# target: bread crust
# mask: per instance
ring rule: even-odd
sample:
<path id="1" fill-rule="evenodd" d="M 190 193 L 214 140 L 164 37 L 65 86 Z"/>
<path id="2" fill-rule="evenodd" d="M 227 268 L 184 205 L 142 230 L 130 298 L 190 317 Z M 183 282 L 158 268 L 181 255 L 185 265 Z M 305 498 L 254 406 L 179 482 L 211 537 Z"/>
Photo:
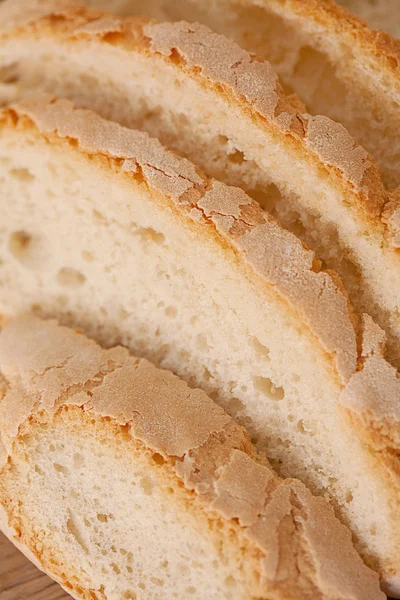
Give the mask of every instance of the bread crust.
<path id="1" fill-rule="evenodd" d="M 267 61 L 262 61 L 243 50 L 236 44 L 198 24 L 180 23 L 156 23 L 143 18 L 116 18 L 94 9 L 84 8 L 66 0 L 62 3 L 62 9 L 51 0 L 36 0 L 36 13 L 29 2 L 30 12 L 23 9 L 26 0 L 19 0 L 8 6 L 8 0 L 0 8 L 0 39 L 49 36 L 60 40 L 93 39 L 151 56 L 155 60 L 164 60 L 197 79 L 202 85 L 221 88 L 224 94 L 246 114 L 304 156 L 313 164 L 318 164 L 327 171 L 334 182 L 341 189 L 359 217 L 367 222 L 376 232 L 383 234 L 386 225 L 378 218 L 389 198 L 373 158 L 350 135 L 343 126 L 323 116 L 313 117 L 298 111 L 301 104 L 298 98 L 284 94 L 275 72 Z M 218 63 L 214 59 L 216 52 L 219 57 Z"/>
<path id="2" fill-rule="evenodd" d="M 80 333 L 57 325 L 54 321 L 43 322 L 33 316 L 24 316 L 6 325 L 0 336 L 0 361 L 8 389 L 0 406 L 0 434 L 7 449 L 7 459 L 2 468 L 12 463 L 15 444 L 19 443 L 31 419 L 40 414 L 41 423 L 49 422 L 61 410 L 69 406 L 112 422 L 116 427 L 121 427 L 152 452 L 161 454 L 169 468 L 201 505 L 201 510 L 212 519 L 219 518 L 244 535 L 253 551 L 250 560 L 261 578 L 261 585 L 252 590 L 252 595 L 267 598 L 273 590 L 274 598 L 291 600 L 300 594 L 306 600 L 317 597 L 341 600 L 346 597 L 362 600 L 383 600 L 384 595 L 379 589 L 378 576 L 364 565 L 352 546 L 350 532 L 337 521 L 329 504 L 321 498 L 314 498 L 304 485 L 295 480 L 280 480 L 267 464 L 258 457 L 248 438 L 247 433 L 201 391 L 191 389 L 180 379 L 168 372 L 158 369 L 146 360 L 132 357 L 127 350 L 120 347 L 104 350 Z M 35 551 L 35 556 L 41 567 L 53 574 L 48 564 L 43 564 L 40 552 Z M 5 528 L 13 541 L 17 533 L 9 527 L 9 513 Z M 4 505 L 7 492 L 0 484 L 0 501 Z M 23 531 L 18 533 L 24 541 Z"/>
<path id="3" fill-rule="evenodd" d="M 235 250 L 240 257 L 263 282 L 272 286 L 308 326 L 324 348 L 334 359 L 338 374 L 344 384 L 357 369 L 358 356 L 357 349 L 358 322 L 339 278 L 331 272 L 320 271 L 313 252 L 307 248 L 294 236 L 285 230 L 253 200 L 238 188 L 230 187 L 205 177 L 188 161 L 164 149 L 161 144 L 144 133 L 132 130 L 103 119 L 89 110 L 75 109 L 70 101 L 41 96 L 40 98 L 23 100 L 2 111 L 0 121 L 22 131 L 35 130 L 51 140 L 75 140 L 84 155 L 106 157 L 112 169 L 134 179 L 145 180 L 152 191 L 169 198 L 174 208 L 197 224 L 206 225 L 205 234 L 216 234 L 219 241 Z M 326 314 L 332 316 L 327 323 Z"/>
<path id="4" fill-rule="evenodd" d="M 374 466 L 377 475 L 384 483 L 394 505 L 398 506 L 400 475 L 397 456 L 400 425 L 400 416 L 392 407 L 400 405 L 400 390 L 396 371 L 384 359 L 385 334 L 367 316 L 361 320 L 354 314 L 340 280 L 335 273 L 321 271 L 313 253 L 294 236 L 285 230 L 241 190 L 207 179 L 188 161 L 165 150 L 158 141 L 150 138 L 144 133 L 131 130 L 103 119 L 91 111 L 74 109 L 72 102 L 47 96 L 22 101 L 2 111 L 0 118 L 1 134 L 40 136 L 54 144 L 66 144 L 72 152 L 78 152 L 101 169 L 111 170 L 123 177 L 145 183 L 155 198 L 162 199 L 185 219 L 187 226 L 199 227 L 202 235 L 215 237 L 224 248 L 232 249 L 248 274 L 259 287 L 267 286 L 306 323 L 319 346 L 328 352 L 342 382 L 343 392 L 338 401 L 340 409 L 347 415 L 355 434 L 361 437 L 368 453 L 371 449 L 377 457 Z M 11 440 L 16 434 L 20 420 L 15 405 L 11 413 L 14 419 L 7 428 Z M 374 393 L 371 394 L 371 359 L 374 364 Z M 19 361 L 30 359 L 18 350 Z M 30 400 L 26 399 L 24 411 L 31 410 Z M 3 446 L 8 441 L 3 434 Z"/>
<path id="5" fill-rule="evenodd" d="M 317 342 L 330 356 L 340 378 L 343 389 L 340 402 L 345 411 L 357 415 L 362 414 L 364 426 L 356 428 L 369 444 L 372 429 L 391 455 L 396 448 L 392 445 L 400 430 L 400 415 L 393 415 L 390 423 L 391 437 L 383 433 L 387 415 L 397 401 L 400 407 L 400 386 L 392 384 L 397 377 L 396 370 L 387 363 L 384 356 L 385 336 L 378 326 L 368 317 L 361 319 L 354 313 L 340 279 L 334 272 L 320 270 L 314 254 L 241 190 L 206 178 L 188 161 L 164 149 L 161 144 L 144 133 L 131 130 L 103 119 L 89 110 L 75 109 L 71 101 L 42 96 L 21 101 L 6 109 L 0 114 L 0 125 L 5 133 L 7 128 L 25 134 L 43 136 L 53 143 L 61 142 L 78 144 L 81 155 L 99 159 L 101 167 L 146 182 L 152 192 L 167 198 L 172 207 L 191 222 L 201 226 L 205 235 L 214 235 L 223 246 L 231 248 L 260 285 L 269 286 L 306 324 Z M 375 373 L 377 394 L 371 396 L 369 368 L 371 355 L 380 368 Z M 380 331 L 380 343 L 372 342 Z M 372 411 L 374 419 L 367 418 Z M 357 400 L 348 400 L 355 395 Z"/>
<path id="6" fill-rule="evenodd" d="M 289 8 L 294 14 L 302 16 L 320 26 L 326 28 L 327 33 L 335 35 L 349 42 L 351 46 L 367 56 L 376 66 L 377 73 L 388 76 L 396 91 L 400 91 L 400 41 L 386 32 L 371 29 L 366 22 L 332 0 L 263 0 L 266 6 L 270 4 L 277 4 Z"/>

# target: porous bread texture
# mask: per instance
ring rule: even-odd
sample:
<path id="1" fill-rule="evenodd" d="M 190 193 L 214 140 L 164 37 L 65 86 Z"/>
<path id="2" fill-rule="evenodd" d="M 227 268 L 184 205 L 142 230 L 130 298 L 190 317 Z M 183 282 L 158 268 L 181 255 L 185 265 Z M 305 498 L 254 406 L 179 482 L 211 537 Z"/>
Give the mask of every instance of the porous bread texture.
<path id="1" fill-rule="evenodd" d="M 333 510 L 322 498 L 314 498 L 303 484 L 293 480 L 281 481 L 250 444 L 247 433 L 201 391 L 192 388 L 169 372 L 159 370 L 146 360 L 133 357 L 120 346 L 105 351 L 82 334 L 28 315 L 5 325 L 0 337 L 0 362 L 5 385 L 0 404 L 0 437 L 7 452 L 0 465 L 0 502 L 6 513 L 8 535 L 28 548 L 42 568 L 78 598 L 126 599 L 144 597 L 182 598 L 259 598 L 272 599 L 383 600 L 377 574 L 368 569 L 352 546 L 350 532 L 335 518 Z"/>
<path id="2" fill-rule="evenodd" d="M 119 15 L 144 15 L 163 20 L 200 22 L 236 41 L 244 48 L 268 60 L 273 64 L 287 88 L 297 93 L 312 114 L 323 114 L 344 124 L 351 133 L 375 158 L 390 188 L 400 184 L 400 172 L 398 167 L 400 118 L 399 42 L 386 33 L 371 31 L 365 23 L 330 0 L 183 0 L 179 2 L 172 0 L 111 0 L 85 0 L 85 4 L 94 5 Z M 394 0 L 393 8 L 388 8 L 385 18 L 389 21 L 393 12 L 398 15 L 391 21 L 394 27 L 400 23 L 398 3 Z M 368 0 L 361 0 L 360 4 L 367 6 Z"/>
<path id="3" fill-rule="evenodd" d="M 396 463 L 398 419 L 391 415 L 392 436 L 386 436 L 382 428 L 393 401 L 386 403 L 386 392 L 397 372 L 384 361 L 382 335 L 366 317 L 359 327 L 337 275 L 320 271 L 314 255 L 240 190 L 205 178 L 189 162 L 170 153 L 145 134 L 107 122 L 90 111 L 74 110 L 70 102 L 46 99 L 26 100 L 3 112 L 0 159 L 4 175 L 1 187 L 8 206 L 0 222 L 1 289 L 0 304 L 5 315 L 31 309 L 82 327 L 109 346 L 118 341 L 161 366 L 172 369 L 192 384 L 202 387 L 251 432 L 254 440 L 284 476 L 295 474 L 317 492 L 329 493 L 343 520 L 350 525 L 361 553 L 380 572 L 387 587 L 400 569 L 397 550 L 400 537 Z M 376 411 L 370 401 L 363 407 L 363 366 L 370 355 L 385 366 L 375 378 L 378 394 Z M 353 392 L 341 403 L 338 396 L 354 382 L 360 397 L 356 406 Z"/>
<path id="4" fill-rule="evenodd" d="M 400 272 L 397 231 L 393 218 L 379 219 L 382 209 L 391 205 L 372 159 L 349 135 L 344 128 L 324 117 L 314 117 L 298 112 L 296 102 L 283 94 L 276 76 L 269 64 L 254 59 L 236 45 L 198 25 L 149 24 L 137 19 L 118 20 L 114 17 L 98 18 L 98 11 L 88 12 L 81 6 L 63 14 L 59 6 L 56 15 L 16 27 L 15 17 L 10 18 L 0 46 L 0 61 L 19 71 L 18 82 L 10 87 L 17 96 L 29 90 L 46 89 L 75 100 L 79 106 L 94 108 L 101 114 L 127 125 L 141 128 L 158 137 L 166 144 L 192 159 L 210 175 L 231 184 L 239 185 L 311 246 L 329 267 L 339 272 L 358 311 L 367 311 L 388 333 L 388 348 L 390 359 L 396 366 L 400 366 Z M 28 18 L 12 5 L 20 20 Z"/>
<path id="5" fill-rule="evenodd" d="M 363 19 L 374 29 L 386 30 L 392 35 L 396 37 L 400 37 L 400 17 L 399 6 L 397 0 L 337 0 L 338 4 L 357 14 Z M 124 7 L 128 10 L 128 6 Z M 121 2 L 121 7 L 124 5 Z"/>

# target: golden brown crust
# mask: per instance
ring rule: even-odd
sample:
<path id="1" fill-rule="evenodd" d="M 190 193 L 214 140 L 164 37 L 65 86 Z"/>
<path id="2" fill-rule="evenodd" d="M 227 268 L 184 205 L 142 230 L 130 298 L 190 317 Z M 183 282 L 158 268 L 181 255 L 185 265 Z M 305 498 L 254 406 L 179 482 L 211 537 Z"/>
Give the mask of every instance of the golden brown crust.
<path id="1" fill-rule="evenodd" d="M 152 189 L 170 198 L 174 206 L 196 221 L 210 226 L 220 234 L 220 238 L 237 250 L 254 271 L 264 279 L 302 318 L 329 354 L 334 358 L 338 372 L 344 383 L 348 380 L 357 367 L 357 339 L 356 324 L 346 294 L 336 280 L 327 273 L 316 269 L 314 254 L 259 207 L 259 205 L 238 188 L 232 188 L 214 181 L 208 180 L 197 171 L 190 162 L 165 150 L 157 140 L 149 138 L 146 134 L 125 128 L 101 118 L 91 111 L 74 109 L 70 101 L 55 101 L 48 96 L 19 102 L 3 113 L 3 118 L 12 117 L 17 124 L 28 117 L 44 135 L 77 140 L 82 153 L 105 155 L 119 162 L 115 167 L 134 177 L 140 174 Z M 332 319 L 327 324 L 326 311 L 331 315 Z M 29 120 L 24 126 L 29 128 Z"/>
<path id="2" fill-rule="evenodd" d="M 312 251 L 307 248 L 293 235 L 284 229 L 241 190 L 205 178 L 189 162 L 165 150 L 158 141 L 150 138 L 146 134 L 128 129 L 103 119 L 91 111 L 74 109 L 72 102 L 45 97 L 23 100 L 0 114 L 0 125 L 7 123 L 24 134 L 28 130 L 44 136 L 51 141 L 73 140 L 84 155 L 106 157 L 115 171 L 146 182 L 152 190 L 165 196 L 177 210 L 205 227 L 209 235 L 218 234 L 218 241 L 237 251 L 239 258 L 247 264 L 260 281 L 272 287 L 280 297 L 307 325 L 324 350 L 330 354 L 345 389 L 342 398 L 345 409 L 357 411 L 347 400 L 350 395 L 362 403 L 367 396 L 377 423 L 383 422 L 385 414 L 397 397 L 400 406 L 400 389 L 393 387 L 393 375 L 397 373 L 384 359 L 384 339 L 373 356 L 382 367 L 375 374 L 375 381 L 381 392 L 375 395 L 368 394 L 369 359 L 363 352 L 370 347 L 380 328 L 367 319 L 360 328 L 339 278 L 335 273 L 320 271 Z M 400 430 L 400 421 L 394 420 L 391 425 L 395 438 Z M 388 444 L 388 436 L 381 436 L 381 444 Z M 360 435 L 368 435 L 367 424 Z M 385 388 L 392 391 L 388 396 Z"/>
<path id="3" fill-rule="evenodd" d="M 266 4 L 270 2 L 287 7 L 294 13 L 325 27 L 328 34 L 334 34 L 347 41 L 353 48 L 357 48 L 376 64 L 377 73 L 385 72 L 391 79 L 396 88 L 400 90 L 400 41 L 394 38 L 386 32 L 373 30 L 360 18 L 336 3 L 332 0 L 263 0 Z"/>
<path id="4" fill-rule="evenodd" d="M 128 18 L 122 19 L 106 16 L 97 18 L 99 12 L 74 8 L 61 14 L 58 9 L 44 18 L 42 7 L 37 20 L 27 19 L 20 15 L 18 25 L 14 30 L 9 26 L 7 18 L 7 7 L 9 0 L 0 7 L 0 37 L 32 35 L 37 36 L 48 35 L 70 40 L 85 37 L 89 40 L 96 39 L 145 54 L 151 54 L 154 59 L 161 59 L 197 78 L 205 85 L 213 87 L 217 85 L 245 112 L 298 152 L 313 164 L 318 163 L 330 173 L 361 218 L 370 220 L 370 226 L 383 232 L 384 228 L 378 217 L 388 198 L 374 160 L 347 133 L 345 129 L 326 118 L 316 118 L 298 113 L 299 103 L 289 96 L 285 96 L 274 71 L 267 62 L 256 59 L 236 44 L 198 24 L 178 23 L 154 23 L 142 18 Z M 24 4 L 24 0 L 12 1 L 17 12 L 16 5 Z M 44 0 L 49 13 L 52 0 Z M 83 23 L 86 14 L 87 24 Z M 216 54 L 220 60 L 215 61 Z"/>
<path id="5" fill-rule="evenodd" d="M 34 415 L 40 413 L 42 423 L 46 422 L 46 415 L 56 414 L 60 408 L 71 405 L 98 416 L 106 418 L 128 430 L 131 437 L 144 443 L 151 451 L 159 453 L 174 466 L 176 475 L 204 501 L 204 511 L 214 511 L 229 521 L 235 518 L 246 537 L 261 553 L 259 569 L 263 596 L 273 590 L 277 599 L 310 598 L 373 600 L 383 600 L 384 596 L 379 589 L 378 577 L 364 565 L 352 546 L 350 532 L 336 520 L 332 509 L 322 498 L 314 498 L 302 483 L 291 480 L 281 482 L 267 464 L 259 462 L 244 430 L 236 424 L 200 390 L 192 390 L 180 379 L 168 372 L 157 369 L 146 360 L 134 358 L 121 346 L 106 351 L 78 332 L 59 326 L 53 321 L 43 322 L 33 316 L 25 316 L 5 325 L 0 337 L 0 363 L 8 388 L 0 407 L 0 436 L 5 442 L 8 458 L 12 460 L 14 444 L 18 438 L 21 427 Z"/>

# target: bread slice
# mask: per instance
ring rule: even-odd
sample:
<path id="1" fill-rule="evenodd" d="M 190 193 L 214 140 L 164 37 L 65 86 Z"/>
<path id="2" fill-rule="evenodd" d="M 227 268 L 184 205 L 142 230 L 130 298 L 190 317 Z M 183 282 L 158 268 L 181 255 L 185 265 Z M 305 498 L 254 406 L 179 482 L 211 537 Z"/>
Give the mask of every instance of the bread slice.
<path id="1" fill-rule="evenodd" d="M 387 31 L 392 35 L 396 37 L 400 37 L 400 17 L 399 6 L 397 0 L 337 0 L 337 3 L 345 7 L 358 15 L 368 22 L 369 26 L 375 29 L 379 29 Z"/>
<path id="2" fill-rule="evenodd" d="M 304 485 L 294 480 L 281 481 L 252 446 L 246 432 L 200 390 L 192 389 L 168 371 L 159 370 L 146 360 L 136 358 L 120 346 L 106 351 L 80 333 L 27 315 L 5 326 L 0 336 L 1 389 L 0 414 L 0 443 L 4 444 L 0 467 L 0 497 L 8 535 L 35 557 L 35 561 L 73 596 L 82 599 L 177 598 L 313 600 L 317 597 L 328 600 L 384 600 L 377 575 L 366 567 L 354 549 L 349 531 L 336 519 L 332 508 L 323 499 L 313 497 Z"/>
<path id="3" fill-rule="evenodd" d="M 1 113 L 0 157 L 2 172 L 3 211 L 0 220 L 0 309 L 6 316 L 29 310 L 60 318 L 64 323 L 78 325 L 107 346 L 119 342 L 202 388 L 252 433 L 253 440 L 283 476 L 297 476 L 315 492 L 329 495 L 343 521 L 351 526 L 357 547 L 371 566 L 380 571 L 385 587 L 398 592 L 400 528 L 399 429 L 400 383 L 395 370 L 383 358 L 384 334 L 366 317 L 360 321 L 354 314 L 337 276 L 320 270 L 313 253 L 265 212 L 241 190 L 205 178 L 187 161 L 165 151 L 159 142 L 141 133 L 104 120 L 91 111 L 74 109 L 70 102 L 46 98 L 22 101 Z"/>
<path id="4" fill-rule="evenodd" d="M 180 0 L 155 0 L 148 2 L 141 0 L 85 0 L 85 4 L 94 5 L 117 14 L 144 14 L 156 19 L 198 21 L 233 39 L 244 48 L 270 61 L 289 90 L 296 92 L 312 114 L 323 114 L 342 123 L 350 132 L 375 158 L 389 187 L 400 185 L 399 155 L 400 151 L 400 66 L 400 45 L 386 33 L 371 31 L 365 23 L 331 0 Z M 386 17 L 395 27 L 400 25 L 399 3 L 395 0 Z M 360 0 L 359 5 L 370 7 L 368 0 Z M 383 1 L 380 7 L 374 1 L 374 11 L 382 10 Z"/>
<path id="5" fill-rule="evenodd" d="M 104 116 L 130 126 L 142 128 L 160 138 L 162 142 L 190 158 L 209 175 L 244 189 L 312 248 L 328 267 L 338 271 L 358 312 L 368 312 L 388 333 L 388 353 L 395 366 L 400 367 L 400 259 L 399 254 L 400 204 L 386 193 L 376 167 L 369 155 L 359 147 L 343 128 L 324 117 L 311 117 L 297 110 L 291 99 L 285 96 L 270 65 L 253 59 L 236 45 L 198 25 L 147 23 L 140 19 L 121 19 L 99 16 L 99 12 L 79 7 L 68 10 L 58 3 L 53 16 L 43 17 L 49 9 L 49 3 L 40 3 L 36 15 L 22 10 L 20 0 L 2 4 L 0 14 L 7 15 L 7 27 L 0 39 L 0 65 L 8 66 L 9 78 L 15 82 L 5 86 L 15 96 L 34 89 L 46 89 L 75 100 L 79 106 L 94 108 Z"/>

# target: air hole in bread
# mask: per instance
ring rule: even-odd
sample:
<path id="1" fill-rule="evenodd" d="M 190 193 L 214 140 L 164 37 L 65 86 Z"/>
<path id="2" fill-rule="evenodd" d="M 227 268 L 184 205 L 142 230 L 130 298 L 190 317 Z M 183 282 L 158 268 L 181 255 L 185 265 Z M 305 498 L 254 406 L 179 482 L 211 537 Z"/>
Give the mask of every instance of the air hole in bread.
<path id="1" fill-rule="evenodd" d="M 24 231 L 18 231 L 11 234 L 9 244 L 9 248 L 12 255 L 16 258 L 22 262 L 26 259 L 31 248 L 33 239 L 31 235 Z"/>
<path id="2" fill-rule="evenodd" d="M 301 219 L 299 218 L 295 220 L 294 220 L 291 227 L 291 231 L 297 236 L 301 239 L 305 239 L 304 238 L 306 234 L 306 229 Z"/>
<path id="3" fill-rule="evenodd" d="M 46 267 L 50 254 L 48 250 L 45 238 L 39 235 L 33 234 L 23 230 L 19 230 L 10 234 L 8 245 L 9 252 L 24 268 L 29 269 L 41 270 Z"/>
<path id="4" fill-rule="evenodd" d="M 79 271 L 75 269 L 69 267 L 65 267 L 60 269 L 57 275 L 57 281 L 60 286 L 71 288 L 75 288 L 79 287 L 85 283 L 86 279 L 84 275 Z"/>
<path id="5" fill-rule="evenodd" d="M 227 411 L 231 414 L 240 414 L 244 409 L 244 405 L 242 401 L 238 398 L 236 397 L 232 397 L 226 404 Z"/>
<path id="6" fill-rule="evenodd" d="M 100 224 L 101 223 L 105 223 L 106 221 L 106 219 L 102 213 L 96 209 L 93 209 L 92 213 L 95 221 Z"/>
<path id="7" fill-rule="evenodd" d="M 213 379 L 213 377 L 210 371 L 205 367 L 204 366 L 203 378 L 202 376 L 203 381 L 208 382 L 212 379 Z"/>
<path id="8" fill-rule="evenodd" d="M 263 344 L 261 343 L 257 337 L 253 337 L 253 345 L 257 353 L 261 356 L 268 362 L 270 361 L 269 353 L 269 349 Z"/>
<path id="9" fill-rule="evenodd" d="M 318 432 L 318 424 L 315 422 L 311 420 L 299 420 L 297 424 L 297 428 L 301 433 L 312 437 L 316 435 Z"/>
<path id="10" fill-rule="evenodd" d="M 108 515 L 101 513 L 97 513 L 97 517 L 98 521 L 105 523 L 107 523 L 109 519 Z"/>
<path id="11" fill-rule="evenodd" d="M 76 541 L 82 548 L 87 554 L 88 551 L 88 547 L 85 541 L 84 535 L 82 533 L 81 526 L 78 518 L 74 512 L 69 509 L 68 514 L 69 512 L 69 517 L 66 524 L 68 532 L 74 537 Z"/>
<path id="12" fill-rule="evenodd" d="M 276 206 L 282 199 L 282 195 L 279 190 L 275 184 L 271 184 L 265 187 L 247 190 L 248 195 L 252 197 L 261 207 L 262 209 L 271 214 L 274 214 Z"/>
<path id="13" fill-rule="evenodd" d="M 258 391 L 262 393 L 272 400 L 279 401 L 284 398 L 284 391 L 282 387 L 275 386 L 271 379 L 265 377 L 257 376 L 253 376 L 253 382 L 254 388 Z"/>
<path id="14" fill-rule="evenodd" d="M 245 162 L 245 160 L 244 153 L 238 150 L 236 150 L 232 153 L 228 154 L 228 158 L 230 161 L 231 162 L 237 164 L 241 164 Z"/>
<path id="15" fill-rule="evenodd" d="M 146 495 L 151 496 L 153 491 L 153 484 L 151 480 L 147 477 L 143 477 L 140 482 L 140 486 L 141 486 L 143 490 Z"/>
<path id="16" fill-rule="evenodd" d="M 63 474 L 68 475 L 70 471 L 69 470 L 68 468 L 64 466 L 57 463 L 54 463 L 54 469 L 58 472 Z"/>
<path id="17" fill-rule="evenodd" d="M 157 453 L 154 453 L 152 456 L 153 459 L 156 464 L 161 466 L 162 465 L 165 463 L 165 459 L 164 458 L 161 454 Z"/>
<path id="18" fill-rule="evenodd" d="M 18 62 L 13 62 L 0 68 L 0 82 L 4 84 L 12 84 L 17 83 L 20 77 L 19 66 Z"/>
<path id="19" fill-rule="evenodd" d="M 135 232 L 135 234 L 140 236 L 143 240 L 147 242 L 151 241 L 159 245 L 162 245 L 165 241 L 165 236 L 161 233 L 151 228 L 138 228 Z"/>
<path id="20" fill-rule="evenodd" d="M 118 575 L 122 572 L 121 571 L 117 564 L 115 563 L 111 563 L 112 570 Z"/>
<path id="21" fill-rule="evenodd" d="M 21 182 L 30 182 L 34 180 L 35 178 L 33 174 L 26 168 L 14 168 L 9 170 L 9 174 L 15 179 L 20 181 Z"/>

